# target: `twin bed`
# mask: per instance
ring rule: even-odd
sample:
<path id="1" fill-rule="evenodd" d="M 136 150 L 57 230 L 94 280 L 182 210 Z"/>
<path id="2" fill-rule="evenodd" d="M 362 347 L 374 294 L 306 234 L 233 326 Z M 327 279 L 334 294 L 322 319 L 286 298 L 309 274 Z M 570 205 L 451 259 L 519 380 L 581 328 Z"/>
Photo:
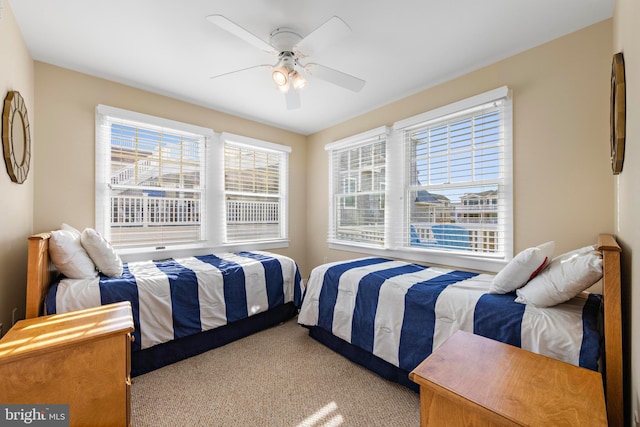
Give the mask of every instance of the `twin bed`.
<path id="1" fill-rule="evenodd" d="M 603 295 L 582 294 L 564 303 L 548 308 L 539 308 L 515 302 L 515 294 L 498 295 L 487 293 L 492 276 L 413 264 L 380 258 L 364 258 L 319 266 L 312 271 L 303 296 L 300 276 L 293 260 L 267 253 L 250 253 L 215 255 L 197 259 L 156 262 L 150 267 L 170 278 L 162 297 L 143 297 L 144 291 L 136 291 L 136 267 L 126 266 L 122 278 L 117 280 L 102 277 L 99 282 L 80 292 L 81 298 L 99 304 L 128 300 L 132 301 L 136 331 L 132 350 L 132 375 L 137 375 L 218 346 L 291 318 L 300 310 L 297 323 L 309 328 L 311 336 L 343 355 L 388 379 L 416 388 L 408 379 L 408 373 L 454 332 L 460 328 L 590 369 L 603 371 L 610 425 L 623 425 L 620 275 L 620 248 L 612 235 L 600 235 L 596 247 L 602 256 Z M 53 274 L 48 252 L 49 233 L 29 237 L 27 317 L 42 315 L 46 296 L 47 312 L 77 309 L 78 301 L 68 302 L 62 295 L 77 282 L 50 285 Z M 207 291 L 197 284 L 206 274 L 224 279 L 215 291 Z M 166 305 L 172 305 L 173 318 L 167 321 L 155 319 Z M 198 301 L 196 294 L 211 293 L 208 305 Z M 196 284 L 179 284 L 180 279 L 197 275 Z M 604 312 L 604 329 L 598 327 Z M 255 284 L 259 290 L 253 295 Z"/>
<path id="2" fill-rule="evenodd" d="M 75 279 L 59 277 L 49 258 L 50 232 L 29 237 L 26 317 L 66 312 L 124 301 L 131 302 L 134 325 L 131 360 L 131 375 L 136 376 L 225 344 L 295 317 L 301 301 L 301 278 L 295 261 L 288 257 L 267 252 L 243 252 L 214 254 L 156 261 L 134 262 L 124 265 L 123 272 L 118 278 L 101 275 L 95 278 Z"/>

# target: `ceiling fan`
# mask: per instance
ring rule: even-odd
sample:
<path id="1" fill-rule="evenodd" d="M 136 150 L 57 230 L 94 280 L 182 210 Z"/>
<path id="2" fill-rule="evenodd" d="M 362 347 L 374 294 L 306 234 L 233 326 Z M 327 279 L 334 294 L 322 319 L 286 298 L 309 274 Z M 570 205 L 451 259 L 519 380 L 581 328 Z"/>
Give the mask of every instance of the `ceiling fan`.
<path id="1" fill-rule="evenodd" d="M 262 50 L 277 56 L 278 60 L 275 64 L 262 64 L 213 76 L 212 78 L 217 78 L 231 74 L 255 68 L 268 68 L 272 70 L 272 77 L 278 89 L 286 95 L 286 103 L 288 110 L 300 108 L 300 101 L 299 90 L 306 86 L 307 82 L 305 76 L 315 77 L 355 92 L 360 91 L 365 84 L 364 80 L 334 69 L 315 63 L 302 64 L 300 61 L 312 55 L 316 52 L 328 46 L 350 33 L 351 29 L 343 20 L 335 15 L 305 37 L 288 28 L 280 27 L 271 32 L 268 43 L 222 15 L 209 15 L 206 20 Z"/>

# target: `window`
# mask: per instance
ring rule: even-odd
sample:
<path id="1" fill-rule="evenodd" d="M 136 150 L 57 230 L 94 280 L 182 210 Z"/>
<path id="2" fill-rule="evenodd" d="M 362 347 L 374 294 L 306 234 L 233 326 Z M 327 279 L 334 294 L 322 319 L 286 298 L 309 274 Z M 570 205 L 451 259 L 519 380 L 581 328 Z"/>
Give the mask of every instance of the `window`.
<path id="1" fill-rule="evenodd" d="M 379 246 L 384 246 L 385 222 L 386 147 L 388 128 L 379 128 L 326 146 L 330 157 L 330 224 L 329 241 L 357 242 Z"/>
<path id="2" fill-rule="evenodd" d="M 506 235 L 505 222 L 509 199 L 505 194 L 505 101 L 498 99 L 460 110 L 442 117 L 424 120 L 416 119 L 412 125 L 396 126 L 401 138 L 409 169 L 405 192 L 407 202 L 408 236 L 404 236 L 404 244 L 413 247 L 470 252 L 476 255 L 504 255 Z"/>
<path id="3" fill-rule="evenodd" d="M 327 145 L 330 155 L 330 219 L 329 242 L 343 249 L 367 252 L 366 247 L 373 244 L 382 250 L 372 249 L 370 253 L 402 257 L 471 268 L 496 269 L 486 265 L 512 256 L 512 210 L 511 104 L 507 88 L 503 87 L 447 106 L 396 122 L 388 138 L 386 131 L 378 129 Z"/>
<path id="4" fill-rule="evenodd" d="M 119 250 L 130 249 L 130 253 L 141 254 L 151 248 L 175 251 L 195 246 L 211 248 L 221 247 L 243 249 L 250 242 L 253 249 L 265 249 L 287 246 L 288 156 L 290 147 L 231 134 L 216 134 L 209 129 L 100 105 L 96 111 L 96 228 Z"/>
<path id="5" fill-rule="evenodd" d="M 214 133 L 210 130 L 100 105 L 96 110 L 96 227 L 117 247 L 146 246 L 162 246 L 166 244 L 189 243 L 205 240 L 206 187 L 204 178 L 206 142 Z"/>
<path id="6" fill-rule="evenodd" d="M 287 201 L 288 159 L 289 147 L 231 134 L 223 133 L 222 138 L 224 145 L 224 189 L 226 228 L 225 243 L 268 240 L 282 240 L 287 238 Z"/>

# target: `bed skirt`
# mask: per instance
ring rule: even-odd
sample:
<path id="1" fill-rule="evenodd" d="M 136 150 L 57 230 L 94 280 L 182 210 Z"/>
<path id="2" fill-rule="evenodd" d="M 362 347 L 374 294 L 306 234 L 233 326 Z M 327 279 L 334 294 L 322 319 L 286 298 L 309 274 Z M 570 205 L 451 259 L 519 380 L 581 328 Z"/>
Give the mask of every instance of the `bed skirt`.
<path id="1" fill-rule="evenodd" d="M 314 326 L 310 327 L 306 326 L 309 330 L 309 335 L 316 340 L 355 363 L 356 363 L 372 371 L 386 379 L 400 384 L 407 387 L 416 392 L 419 392 L 419 386 L 410 380 L 408 372 L 364 350 L 341 339 L 319 327 Z"/>
<path id="2" fill-rule="evenodd" d="M 135 377 L 176 362 L 205 352 L 237 340 L 252 334 L 279 324 L 294 317 L 298 313 L 292 301 L 269 310 L 220 327 L 153 346 L 145 349 L 132 352 L 131 359 L 131 376 Z"/>

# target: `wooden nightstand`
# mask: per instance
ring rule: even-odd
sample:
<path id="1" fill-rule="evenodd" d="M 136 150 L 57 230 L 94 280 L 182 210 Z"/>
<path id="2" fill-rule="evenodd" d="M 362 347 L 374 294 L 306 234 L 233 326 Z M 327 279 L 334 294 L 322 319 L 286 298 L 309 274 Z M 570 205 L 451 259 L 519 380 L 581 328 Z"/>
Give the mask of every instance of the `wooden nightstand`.
<path id="1" fill-rule="evenodd" d="M 421 426 L 606 426 L 607 422 L 602 379 L 599 373 L 572 365 L 476 335 L 458 331 L 410 373 L 410 379 L 420 385 Z"/>
<path id="2" fill-rule="evenodd" d="M 133 327 L 131 307 L 129 301 L 90 309 L 29 319 L 20 321 L 0 340 L 0 377 L 3 383 L 0 389 L 0 402 L 7 404 L 69 404 L 69 418 L 71 426 L 128 426 L 130 422 L 130 364 L 131 334 Z"/>

